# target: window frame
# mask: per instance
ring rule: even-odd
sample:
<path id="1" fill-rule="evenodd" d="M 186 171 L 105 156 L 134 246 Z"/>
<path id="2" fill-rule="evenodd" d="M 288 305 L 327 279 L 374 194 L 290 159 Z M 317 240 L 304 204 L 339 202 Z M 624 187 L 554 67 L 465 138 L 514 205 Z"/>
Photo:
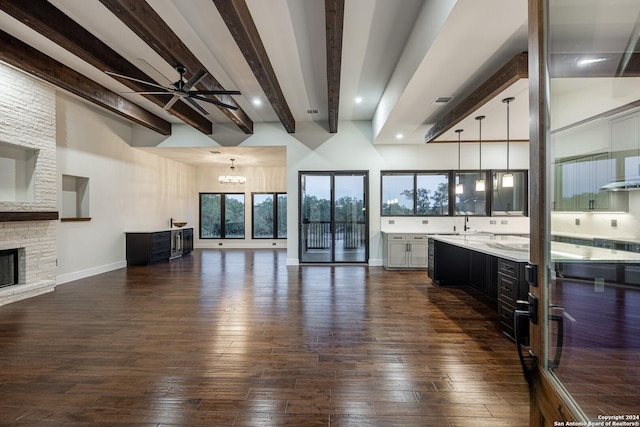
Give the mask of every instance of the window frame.
<path id="1" fill-rule="evenodd" d="M 385 170 L 380 172 L 380 213 L 381 217 L 443 217 L 452 216 L 452 204 L 453 188 L 451 184 L 453 176 L 453 171 L 449 170 Z M 448 206 L 446 212 L 442 214 L 425 214 L 417 213 L 417 184 L 419 175 L 441 175 L 447 177 L 447 182 L 448 190 L 447 194 L 448 198 Z M 386 213 L 384 211 L 384 204 L 383 200 L 384 188 L 384 176 L 393 176 L 394 175 L 412 175 L 413 189 L 413 204 L 412 213 L 403 215 Z"/>
<path id="2" fill-rule="evenodd" d="M 213 192 L 199 192 L 199 240 L 211 240 L 220 239 L 239 240 L 246 239 L 246 197 L 245 193 L 235 193 Z M 220 195 L 220 237 L 202 237 L 202 195 Z M 243 233 L 241 237 L 228 237 L 226 228 L 226 208 L 227 196 L 242 196 L 243 200 L 243 215 L 242 219 L 243 227 L 242 226 Z"/>
<path id="3" fill-rule="evenodd" d="M 279 197 L 283 196 L 287 197 L 287 192 L 251 192 L 251 238 L 255 240 L 274 239 L 281 239 L 279 240 L 287 239 L 287 235 L 285 233 L 284 237 L 279 237 L 279 229 L 278 225 L 279 221 L 278 211 Z M 272 218 L 273 236 L 269 237 L 256 237 L 255 234 L 255 196 L 257 195 L 271 195 L 273 198 L 273 214 Z M 286 210 L 285 212 L 285 222 L 286 220 Z M 287 202 L 288 204 L 288 197 Z"/>

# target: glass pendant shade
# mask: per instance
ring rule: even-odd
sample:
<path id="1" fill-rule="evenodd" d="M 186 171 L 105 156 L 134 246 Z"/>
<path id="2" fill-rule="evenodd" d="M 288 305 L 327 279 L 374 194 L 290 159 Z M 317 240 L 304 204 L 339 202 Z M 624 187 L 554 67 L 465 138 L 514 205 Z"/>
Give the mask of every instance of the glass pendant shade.
<path id="1" fill-rule="evenodd" d="M 464 193 L 464 189 L 463 184 L 460 183 L 455 186 L 455 194 L 462 194 Z"/>
<path id="2" fill-rule="evenodd" d="M 475 190 L 479 192 L 485 191 L 485 180 L 483 179 L 477 179 L 475 183 Z"/>

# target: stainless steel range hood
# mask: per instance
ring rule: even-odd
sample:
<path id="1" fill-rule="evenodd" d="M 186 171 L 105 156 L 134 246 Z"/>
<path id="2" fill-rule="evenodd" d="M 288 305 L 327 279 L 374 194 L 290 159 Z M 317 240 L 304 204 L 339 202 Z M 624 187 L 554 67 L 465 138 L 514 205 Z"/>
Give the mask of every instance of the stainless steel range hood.
<path id="1" fill-rule="evenodd" d="M 623 191 L 640 190 L 640 178 L 632 179 L 616 181 L 611 182 L 601 187 L 601 190 L 616 191 Z"/>

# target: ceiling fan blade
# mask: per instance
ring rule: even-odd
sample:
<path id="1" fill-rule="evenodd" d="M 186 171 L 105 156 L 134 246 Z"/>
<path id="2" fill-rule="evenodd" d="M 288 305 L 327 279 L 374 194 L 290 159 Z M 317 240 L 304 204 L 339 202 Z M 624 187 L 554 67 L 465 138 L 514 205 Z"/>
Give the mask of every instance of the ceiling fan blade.
<path id="1" fill-rule="evenodd" d="M 196 90 L 192 91 L 188 91 L 190 95 L 241 95 L 241 92 L 237 90 Z"/>
<path id="2" fill-rule="evenodd" d="M 167 91 L 128 91 L 126 92 L 120 92 L 120 94 L 132 94 L 151 95 L 165 95 L 172 94 L 171 92 Z"/>
<path id="3" fill-rule="evenodd" d="M 111 76 L 117 77 L 137 82 L 167 90 L 164 86 L 154 83 L 127 76 L 116 73 L 109 71 L 105 71 L 105 73 Z"/>
<path id="4" fill-rule="evenodd" d="M 196 95 L 192 96 L 189 97 L 192 98 L 202 101 L 210 103 L 226 108 L 233 110 L 237 110 L 238 108 L 239 107 L 223 103 L 219 101 L 207 98 L 202 96 Z"/>
<path id="5" fill-rule="evenodd" d="M 204 70 L 200 70 L 194 74 L 184 85 L 182 88 L 185 91 L 189 91 L 190 88 L 194 86 L 198 83 L 205 77 L 206 77 L 208 73 Z"/>
<path id="6" fill-rule="evenodd" d="M 169 110 L 181 97 L 177 95 L 174 95 L 167 103 L 163 108 L 165 110 Z"/>
<path id="7" fill-rule="evenodd" d="M 138 60 L 151 70 L 155 71 L 154 72 L 165 80 L 169 86 L 173 86 L 173 82 L 167 77 L 143 58 L 138 58 Z"/>
<path id="8" fill-rule="evenodd" d="M 207 111 L 201 106 L 193 99 L 190 97 L 185 97 L 185 100 L 188 102 L 202 114 L 204 115 L 208 115 L 210 113 Z"/>

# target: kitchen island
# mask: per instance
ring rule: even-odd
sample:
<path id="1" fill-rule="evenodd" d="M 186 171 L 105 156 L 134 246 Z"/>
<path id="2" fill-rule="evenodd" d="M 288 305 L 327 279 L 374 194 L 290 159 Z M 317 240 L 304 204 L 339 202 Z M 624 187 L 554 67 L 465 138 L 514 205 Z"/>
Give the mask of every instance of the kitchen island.
<path id="1" fill-rule="evenodd" d="M 518 300 L 527 300 L 528 284 L 525 279 L 525 267 L 529 260 L 529 239 L 519 236 L 473 233 L 468 234 L 441 236 L 429 236 L 429 273 L 433 283 L 439 286 L 470 286 L 497 305 L 501 329 L 507 335 L 513 338 L 513 318 Z M 610 248 L 582 245 L 557 241 L 551 241 L 551 257 L 553 273 L 559 277 L 567 277 L 620 285 L 633 285 L 637 283 L 640 269 L 640 253 Z"/>
<path id="2" fill-rule="evenodd" d="M 430 249 L 433 255 L 429 260 L 429 270 L 433 283 L 439 286 L 470 286 L 483 296 L 488 298 L 498 311 L 500 329 L 507 336 L 514 340 L 514 314 L 518 300 L 527 300 L 528 285 L 525 279 L 525 266 L 529 259 L 529 238 L 508 235 L 474 234 L 463 234 L 451 236 L 430 236 Z M 522 337 L 522 341 L 526 343 L 528 337 Z M 528 331 L 525 323 L 522 331 Z"/>

